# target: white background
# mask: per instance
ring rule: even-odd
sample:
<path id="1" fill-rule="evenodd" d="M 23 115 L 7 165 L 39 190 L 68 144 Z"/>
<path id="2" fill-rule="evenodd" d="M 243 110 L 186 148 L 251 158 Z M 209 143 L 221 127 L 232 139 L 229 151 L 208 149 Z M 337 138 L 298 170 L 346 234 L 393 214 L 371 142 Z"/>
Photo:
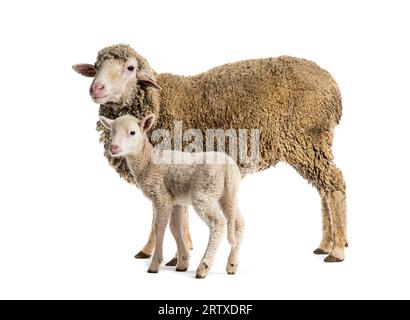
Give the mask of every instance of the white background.
<path id="1" fill-rule="evenodd" d="M 408 1 L 179 1 L 39 1 L 0 2 L 1 49 L 0 54 L 1 121 L 0 210 L 0 298 L 58 298 L 192 299 L 357 298 L 410 298 L 410 279 L 409 136 L 409 83 L 410 66 Z M 121 42 L 128 43 L 145 56 L 156 71 L 183 74 L 194 74 L 224 63 L 250 58 L 271 57 L 286 54 L 312 59 L 332 73 L 341 87 L 344 108 L 342 120 L 335 133 L 334 151 L 337 165 L 343 170 L 348 190 L 349 240 L 345 263 L 328 265 L 312 253 L 321 238 L 320 200 L 316 191 L 291 168 L 284 164 L 245 179 L 241 185 L 240 205 L 247 223 L 239 273 L 234 276 L 226 276 L 224 268 L 228 252 L 226 240 L 218 253 L 215 266 L 206 280 L 194 280 L 195 271 L 206 245 L 208 234 L 205 224 L 191 211 L 191 228 L 194 246 L 190 271 L 182 275 L 165 266 L 157 275 L 147 274 L 148 261 L 132 259 L 146 241 L 151 220 L 150 204 L 136 188 L 123 181 L 107 164 L 95 130 L 98 108 L 87 95 L 90 80 L 72 72 L 71 65 L 82 62 L 93 63 L 98 50 L 105 46 Z M 165 259 L 171 259 L 176 249 L 169 231 L 165 240 Z"/>

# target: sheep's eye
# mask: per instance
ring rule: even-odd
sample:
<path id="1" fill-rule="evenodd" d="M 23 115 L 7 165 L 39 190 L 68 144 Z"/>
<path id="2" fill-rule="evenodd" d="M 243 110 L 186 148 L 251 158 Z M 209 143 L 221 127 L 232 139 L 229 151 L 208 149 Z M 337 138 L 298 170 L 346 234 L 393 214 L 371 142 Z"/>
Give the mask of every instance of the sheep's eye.
<path id="1" fill-rule="evenodd" d="M 130 135 L 133 136 L 134 136 L 136 132 L 134 131 L 130 131 Z"/>
<path id="2" fill-rule="evenodd" d="M 129 66 L 127 69 L 131 72 L 135 70 L 135 67 L 133 66 Z"/>

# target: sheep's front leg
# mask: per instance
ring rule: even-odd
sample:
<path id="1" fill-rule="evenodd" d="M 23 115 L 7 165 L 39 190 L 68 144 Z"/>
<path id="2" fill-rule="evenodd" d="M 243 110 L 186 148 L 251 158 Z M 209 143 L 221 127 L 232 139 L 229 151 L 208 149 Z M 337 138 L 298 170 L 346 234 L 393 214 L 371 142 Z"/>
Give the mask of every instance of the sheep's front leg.
<path id="1" fill-rule="evenodd" d="M 193 245 L 190 234 L 189 225 L 189 207 L 187 206 L 183 206 L 183 238 L 188 249 L 189 250 L 193 250 Z"/>
<path id="2" fill-rule="evenodd" d="M 167 226 L 171 212 L 172 208 L 165 207 L 159 206 L 155 206 L 155 210 L 156 214 L 154 227 L 155 229 L 155 234 L 156 240 L 155 249 L 151 264 L 148 270 L 148 273 L 157 273 L 161 264 L 163 260 L 163 243 L 165 230 Z"/>
<path id="3" fill-rule="evenodd" d="M 185 219 L 186 215 L 185 208 L 182 206 L 178 205 L 173 207 L 171 218 L 170 227 L 172 233 L 176 241 L 178 253 L 177 254 L 177 266 L 176 271 L 180 271 L 183 272 L 187 270 L 189 265 L 189 253 L 186 244 L 184 240 L 184 226 L 186 222 Z"/>

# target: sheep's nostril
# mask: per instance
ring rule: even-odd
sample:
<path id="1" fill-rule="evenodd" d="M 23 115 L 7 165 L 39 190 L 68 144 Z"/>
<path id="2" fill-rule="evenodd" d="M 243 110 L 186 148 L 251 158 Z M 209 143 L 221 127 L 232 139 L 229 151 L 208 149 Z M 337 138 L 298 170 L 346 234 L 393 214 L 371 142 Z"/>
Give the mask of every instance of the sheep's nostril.
<path id="1" fill-rule="evenodd" d="M 91 92 L 96 95 L 100 93 L 105 89 L 105 85 L 102 83 L 94 83 L 91 87 Z"/>

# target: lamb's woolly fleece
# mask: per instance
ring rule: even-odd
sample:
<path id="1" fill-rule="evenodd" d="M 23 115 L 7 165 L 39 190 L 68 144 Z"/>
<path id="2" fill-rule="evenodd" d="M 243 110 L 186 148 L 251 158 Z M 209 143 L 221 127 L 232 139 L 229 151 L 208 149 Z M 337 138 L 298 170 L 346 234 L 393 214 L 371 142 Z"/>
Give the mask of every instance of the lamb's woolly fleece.
<path id="1" fill-rule="evenodd" d="M 303 59 L 283 56 L 276 58 L 250 60 L 227 64 L 197 75 L 189 77 L 180 76 L 167 73 L 157 75 L 153 73 L 162 90 L 158 90 L 138 84 L 133 89 L 126 93 L 123 105 L 114 108 L 110 105 L 100 106 L 100 115 L 113 119 L 125 114 L 131 114 L 140 119 L 149 113 L 155 113 L 157 120 L 155 128 L 164 128 L 172 131 L 175 120 L 183 120 L 183 129 L 196 128 L 204 131 L 211 128 L 230 129 L 252 129 L 256 128 L 260 130 L 260 159 L 259 170 L 263 170 L 281 161 L 289 162 L 299 173 L 320 190 L 339 190 L 344 192 L 344 182 L 340 172 L 333 164 L 332 145 L 334 128 L 341 118 L 342 109 L 340 92 L 331 75 L 313 62 Z M 131 56 L 135 56 L 141 66 L 149 67 L 147 61 L 127 45 L 118 45 L 101 49 L 95 65 L 99 65 L 106 59 L 118 59 L 125 60 Z M 130 174 L 123 160 L 112 160 L 106 152 L 107 157 L 123 178 L 131 182 Z M 99 124 L 97 129 L 102 131 L 101 139 L 107 149 L 109 136 Z M 242 164 L 241 171 L 247 170 Z"/>

